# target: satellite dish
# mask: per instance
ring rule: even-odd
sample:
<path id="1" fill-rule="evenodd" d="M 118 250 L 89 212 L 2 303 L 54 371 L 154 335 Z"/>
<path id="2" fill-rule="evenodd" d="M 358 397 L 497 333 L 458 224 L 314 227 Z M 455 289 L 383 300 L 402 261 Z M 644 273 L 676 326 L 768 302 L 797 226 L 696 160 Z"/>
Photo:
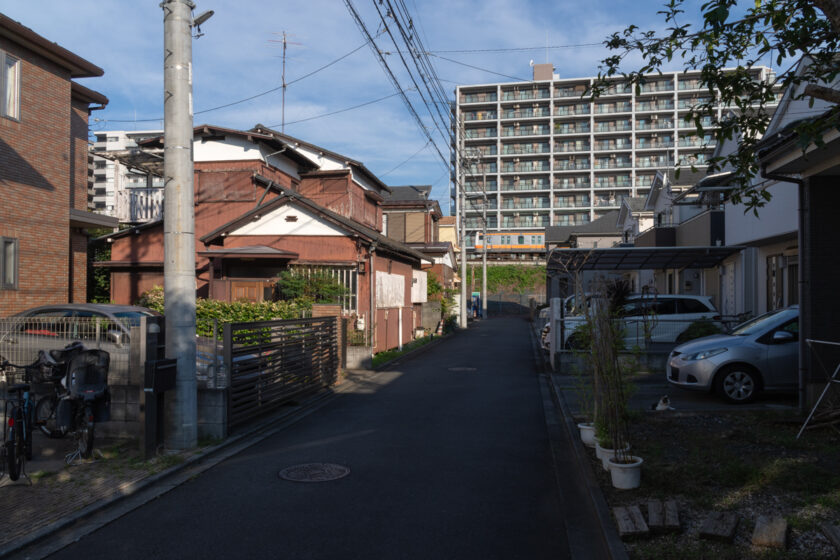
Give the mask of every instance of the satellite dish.
<path id="1" fill-rule="evenodd" d="M 534 65 L 534 61 L 532 58 L 529 63 L 529 64 L 532 68 Z"/>

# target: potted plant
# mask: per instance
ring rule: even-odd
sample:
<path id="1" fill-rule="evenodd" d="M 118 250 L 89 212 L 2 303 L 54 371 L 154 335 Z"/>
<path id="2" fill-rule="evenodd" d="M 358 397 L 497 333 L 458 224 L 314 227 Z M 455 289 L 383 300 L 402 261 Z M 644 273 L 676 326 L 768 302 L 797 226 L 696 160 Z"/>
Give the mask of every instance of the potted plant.
<path id="1" fill-rule="evenodd" d="M 600 304 L 591 306 L 587 314 L 587 322 L 589 326 L 589 355 L 592 367 L 595 392 L 595 405 L 598 411 L 596 422 L 598 437 L 596 453 L 605 469 L 609 469 L 615 488 L 635 488 L 640 484 L 641 459 L 630 454 L 627 401 L 628 397 L 627 383 L 619 356 L 623 343 L 620 313 L 629 291 L 629 286 L 625 281 L 617 280 L 602 285 Z"/>

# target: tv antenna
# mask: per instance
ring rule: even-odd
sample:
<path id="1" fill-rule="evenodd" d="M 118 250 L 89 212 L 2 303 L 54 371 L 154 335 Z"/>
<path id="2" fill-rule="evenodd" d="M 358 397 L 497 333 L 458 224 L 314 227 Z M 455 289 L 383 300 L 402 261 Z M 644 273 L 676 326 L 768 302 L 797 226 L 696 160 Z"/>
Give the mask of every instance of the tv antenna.
<path id="1" fill-rule="evenodd" d="M 286 89 L 287 85 L 285 79 L 286 59 L 287 45 L 302 45 L 299 43 L 288 41 L 287 34 L 284 30 L 282 33 L 282 40 L 276 40 L 270 39 L 269 42 L 282 43 L 282 59 L 281 82 L 282 89 L 281 98 L 281 133 L 285 133 L 285 103 Z"/>

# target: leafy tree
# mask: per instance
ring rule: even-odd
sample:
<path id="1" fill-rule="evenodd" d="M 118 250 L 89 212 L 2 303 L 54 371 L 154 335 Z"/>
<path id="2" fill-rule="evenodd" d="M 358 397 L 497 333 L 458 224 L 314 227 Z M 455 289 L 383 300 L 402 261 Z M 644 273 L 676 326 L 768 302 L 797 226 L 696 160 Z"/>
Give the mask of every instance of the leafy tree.
<path id="1" fill-rule="evenodd" d="M 774 103 L 776 91 L 797 85 L 798 97 L 820 98 L 835 103 L 840 102 L 840 92 L 824 85 L 833 83 L 840 70 L 837 60 L 840 39 L 840 0 L 756 0 L 746 9 L 735 0 L 709 0 L 701 5 L 701 25 L 686 23 L 685 0 L 668 0 L 660 14 L 665 18 L 665 32 L 644 31 L 633 25 L 611 35 L 605 43 L 615 53 L 602 61 L 600 75 L 590 95 L 597 98 L 617 76 L 622 76 L 638 90 L 648 74 L 660 72 L 675 61 L 683 65 L 685 70 L 699 70 L 705 87 L 733 112 L 719 122 L 714 102 L 695 106 L 686 117 L 694 122 L 697 136 L 711 135 L 718 142 L 728 139 L 740 139 L 738 148 L 734 153 L 714 158 L 709 162 L 709 172 L 732 169 L 738 188 L 734 197 L 735 202 L 742 201 L 755 212 L 769 200 L 770 194 L 763 189 L 749 189 L 752 179 L 759 173 L 756 150 L 757 144 L 769 123 L 768 105 Z M 822 145 L 822 132 L 831 127 L 840 127 L 840 110 L 836 107 L 819 117 L 798 123 L 795 130 L 799 136 L 803 150 L 810 144 Z M 771 82 L 760 83 L 751 78 L 750 70 L 768 56 L 773 57 L 776 65 L 791 64 L 779 72 Z M 641 56 L 642 64 L 636 70 L 623 68 L 629 55 Z M 806 55 L 812 61 L 802 72 L 796 73 L 797 61 Z M 708 132 L 701 123 L 709 117 L 719 128 Z"/>
<path id="2" fill-rule="evenodd" d="M 297 269 L 290 269 L 279 273 L 274 292 L 274 300 L 296 300 L 304 298 L 316 303 L 337 303 L 346 293 L 346 288 L 334 277 L 325 271 L 305 271 Z"/>

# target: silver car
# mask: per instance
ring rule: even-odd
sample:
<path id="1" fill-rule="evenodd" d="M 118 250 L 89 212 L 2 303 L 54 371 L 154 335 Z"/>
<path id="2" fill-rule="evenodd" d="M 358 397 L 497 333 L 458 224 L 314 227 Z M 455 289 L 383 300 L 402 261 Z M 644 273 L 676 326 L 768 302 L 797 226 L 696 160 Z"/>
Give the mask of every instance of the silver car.
<path id="1" fill-rule="evenodd" d="M 672 385 L 688 389 L 716 391 L 725 399 L 733 403 L 744 403 L 752 401 L 762 391 L 793 391 L 797 388 L 798 372 L 798 356 L 799 312 L 798 305 L 770 312 L 737 326 L 728 334 L 714 335 L 698 339 L 676 347 L 669 357 L 666 369 L 667 380 Z"/>

